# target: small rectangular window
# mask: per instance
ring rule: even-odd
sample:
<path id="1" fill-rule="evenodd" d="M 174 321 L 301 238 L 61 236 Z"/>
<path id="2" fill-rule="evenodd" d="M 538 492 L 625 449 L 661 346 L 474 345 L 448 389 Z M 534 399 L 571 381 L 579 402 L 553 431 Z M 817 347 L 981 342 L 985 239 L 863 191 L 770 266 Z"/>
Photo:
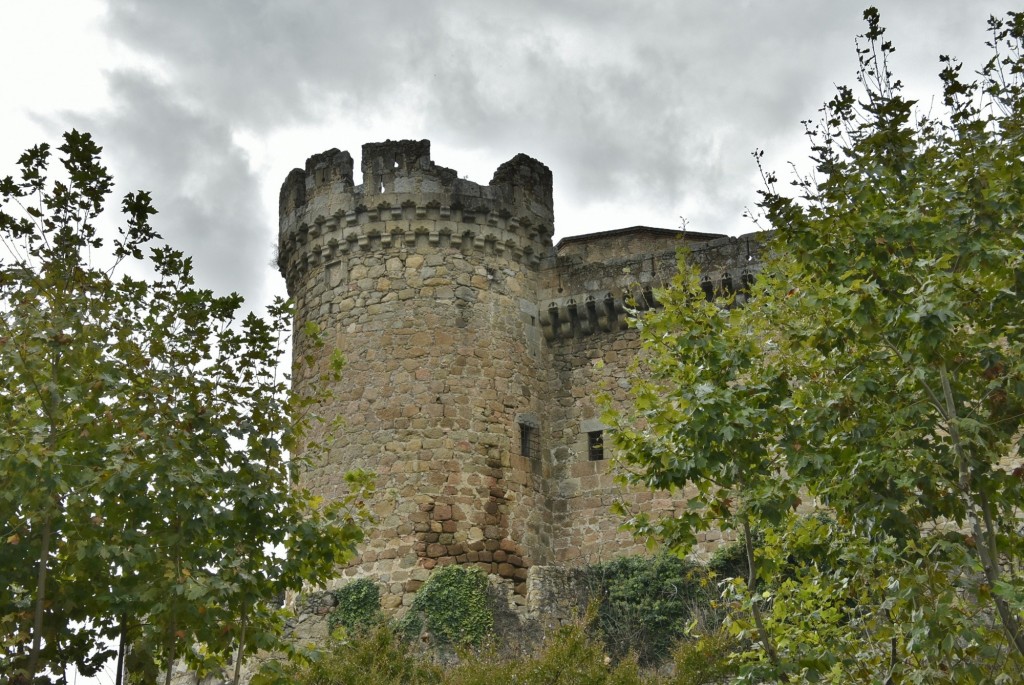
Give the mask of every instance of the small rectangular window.
<path id="1" fill-rule="evenodd" d="M 536 428 L 526 423 L 519 423 L 520 437 L 520 455 L 526 457 L 534 457 L 538 455 Z"/>
<path id="2" fill-rule="evenodd" d="M 596 431 L 591 431 L 587 433 L 588 439 L 588 454 L 589 460 L 593 461 L 604 460 L 603 431 L 599 430 Z"/>

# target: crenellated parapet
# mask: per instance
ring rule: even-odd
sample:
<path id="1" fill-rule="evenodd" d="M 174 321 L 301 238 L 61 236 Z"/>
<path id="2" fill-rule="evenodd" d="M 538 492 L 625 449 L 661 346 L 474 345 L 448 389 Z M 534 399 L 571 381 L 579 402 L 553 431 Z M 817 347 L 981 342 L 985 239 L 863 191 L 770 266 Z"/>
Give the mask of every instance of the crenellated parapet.
<path id="1" fill-rule="evenodd" d="M 279 265 L 291 289 L 293 278 L 314 267 L 360 251 L 451 247 L 464 251 L 484 251 L 513 258 L 535 268 L 552 253 L 553 216 L 551 172 L 545 165 L 521 153 L 499 167 L 486 187 L 458 177 L 457 172 L 431 162 L 429 140 L 374 143 L 363 145 L 361 167 L 364 183 L 354 186 L 352 155 L 335 149 L 308 158 L 305 169 L 294 169 L 285 180 L 280 193 Z"/>
<path id="2" fill-rule="evenodd" d="M 657 305 L 653 289 L 650 285 L 638 284 L 636 288 L 628 289 L 617 288 L 604 292 L 594 292 L 550 299 L 539 310 L 539 317 L 545 339 L 550 343 L 563 339 L 577 338 L 602 333 L 611 333 L 628 328 L 628 318 L 634 311 L 645 311 Z"/>
<path id="3" fill-rule="evenodd" d="M 714 234 L 675 231 L 638 226 L 630 228 L 567 238 L 557 246 L 559 256 L 554 286 L 541 291 L 538 306 L 544 337 L 549 343 L 626 330 L 630 314 L 658 306 L 656 291 L 666 286 L 677 271 L 677 250 L 684 245 L 687 249 L 687 259 L 701 270 L 701 286 L 709 300 L 719 296 L 733 295 L 742 304 L 760 266 L 762 236 L 755 234 L 732 237 Z M 609 259 L 608 254 L 629 255 Z"/>

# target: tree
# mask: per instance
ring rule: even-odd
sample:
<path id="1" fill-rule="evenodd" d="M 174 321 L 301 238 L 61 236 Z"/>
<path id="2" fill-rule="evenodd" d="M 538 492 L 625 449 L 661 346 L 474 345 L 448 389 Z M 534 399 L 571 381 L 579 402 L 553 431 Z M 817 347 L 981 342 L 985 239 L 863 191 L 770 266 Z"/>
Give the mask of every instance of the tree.
<path id="1" fill-rule="evenodd" d="M 245 653 L 282 647 L 283 613 L 275 607 L 278 595 L 326 580 L 360 540 L 361 494 L 369 485 L 366 474 L 351 474 L 351 498 L 326 507 L 292 484 L 303 463 L 285 457 L 317 415 L 318 397 L 291 396 L 277 372 L 290 311 L 282 301 L 271 306 L 268 318 L 237 315 L 243 300 L 237 295 L 219 296 L 195 287 L 189 258 L 165 245 L 143 251 L 159 237 L 149 222 L 154 210 L 147 192 L 128 193 L 121 204 L 126 222 L 109 241 L 96 224 L 113 183 L 89 134 L 71 131 L 59 149 L 64 178 L 47 179 L 51 150 L 45 143 L 29 150 L 19 159 L 20 177 L 0 180 L 0 235 L 7 253 L 0 265 L 0 364 L 5 382 L 0 397 L 0 623 L 4 637 L 0 658 L 15 682 L 62 682 L 69 664 L 90 675 L 116 655 L 120 662 L 129 643 L 135 659 L 166 670 L 178 657 L 205 671 L 235 662 L 235 679 Z M 154 273 L 148 280 L 116 275 L 127 260 Z M 117 651 L 102 646 L 104 638 L 120 646 Z"/>
<path id="2" fill-rule="evenodd" d="M 894 48 L 885 38 L 876 9 L 865 11 L 868 30 L 858 43 L 860 95 L 845 86 L 824 106 L 822 123 L 805 122 L 816 174 L 795 179 L 796 198 L 777 191 L 775 175 L 767 172 L 759 206 L 774 232 L 767 240 L 770 254 L 744 308 L 705 302 L 695 272 L 680 261 L 680 274 L 661 298 L 665 307 L 638 320 L 644 347 L 640 378 L 634 385 L 635 411 L 614 418 L 629 481 L 672 491 L 690 482 L 698 489 L 686 514 L 670 520 L 631 519 L 635 528 L 684 550 L 708 527 L 735 529 L 746 540 L 750 576 L 733 582 L 725 594 L 737 602 L 732 628 L 754 640 L 754 649 L 740 656 L 754 677 L 870 682 L 1008 682 L 1024 665 L 1024 579 L 1020 530 L 1023 470 L 1017 457 L 1024 415 L 1024 325 L 1020 305 L 1024 289 L 1024 12 L 990 20 L 992 57 L 973 82 L 962 79 L 960 65 L 942 56 L 944 113 L 919 115 L 888 68 Z M 806 520 L 794 512 L 805 499 L 823 514 Z M 752 530 L 763 530 L 766 542 L 755 550 Z"/>

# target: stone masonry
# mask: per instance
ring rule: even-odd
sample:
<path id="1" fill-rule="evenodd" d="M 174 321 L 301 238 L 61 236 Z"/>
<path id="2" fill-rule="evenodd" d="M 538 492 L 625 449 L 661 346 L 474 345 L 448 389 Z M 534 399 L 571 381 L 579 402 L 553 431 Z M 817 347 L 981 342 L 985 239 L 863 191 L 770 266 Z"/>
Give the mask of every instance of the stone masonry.
<path id="1" fill-rule="evenodd" d="M 295 358 L 314 352 L 302 335 L 306 321 L 315 321 L 347 362 L 331 408 L 346 421 L 328 457 L 303 475 L 303 484 L 328 499 L 343 493 L 345 471 L 362 467 L 377 474 L 377 493 L 370 506 L 377 519 L 358 557 L 338 578 L 368 575 L 380 581 L 385 607 L 401 613 L 433 568 L 449 564 L 478 564 L 508 591 L 510 604 L 528 609 L 544 601 L 544 579 L 556 570 L 643 551 L 608 508 L 616 497 L 645 511 L 670 514 L 685 501 L 643 490 L 627 491 L 616 484 L 609 466 L 611 446 L 603 444 L 598 395 L 608 393 L 617 405 L 628 401 L 629 364 L 639 350 L 636 331 L 625 325 L 630 308 L 656 307 L 655 292 L 675 274 L 677 249 L 685 243 L 704 274 L 705 292 L 742 291 L 758 268 L 760 247 L 755 235 L 736 237 L 642 227 L 565 238 L 553 246 L 552 174 L 545 165 L 521 153 L 499 167 L 484 187 L 432 162 L 428 140 L 373 143 L 362 146 L 362 185 L 354 185 L 352 155 L 335 149 L 313 156 L 287 176 L 280 194 L 280 267 L 296 305 Z M 323 367 L 307 374 L 296 369 L 296 388 L 318 384 Z"/>

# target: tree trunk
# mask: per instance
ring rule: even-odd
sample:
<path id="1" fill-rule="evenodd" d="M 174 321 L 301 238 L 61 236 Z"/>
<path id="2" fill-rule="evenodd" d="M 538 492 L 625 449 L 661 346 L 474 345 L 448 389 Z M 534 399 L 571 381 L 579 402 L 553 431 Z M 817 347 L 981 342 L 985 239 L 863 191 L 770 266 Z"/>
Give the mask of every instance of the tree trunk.
<path id="1" fill-rule="evenodd" d="M 33 622 L 33 637 L 28 668 L 29 678 L 34 679 L 37 673 L 39 657 L 41 648 L 41 635 L 42 631 L 48 567 L 49 546 L 52 533 L 52 516 L 47 516 L 43 522 L 37 579 L 36 598 Z"/>
<path id="2" fill-rule="evenodd" d="M 125 654 L 126 654 L 127 632 L 127 616 L 121 615 L 121 624 L 119 634 L 119 641 L 114 685 L 122 685 L 123 681 Z"/>
<path id="3" fill-rule="evenodd" d="M 176 647 L 177 643 L 176 628 L 176 621 L 172 620 L 169 632 L 168 644 L 166 648 L 166 656 L 167 662 L 166 666 L 165 681 L 164 685 L 171 685 L 172 675 L 176 657 Z"/>
<path id="4" fill-rule="evenodd" d="M 959 465 L 959 487 L 964 498 L 974 538 L 975 546 L 989 586 L 993 591 L 991 595 L 1001 622 L 1011 644 L 1019 654 L 1024 655 L 1024 635 L 1015 616 L 1005 600 L 997 596 L 994 590 L 1000 579 L 1000 572 L 998 550 L 996 546 L 995 526 L 987 499 L 982 491 L 975 492 L 971 471 L 959 432 L 957 407 L 947 369 L 942 365 L 939 369 L 945 406 L 945 413 L 950 437 Z M 974 497 L 980 499 L 983 516 L 978 515 L 978 504 Z"/>
<path id="5" fill-rule="evenodd" d="M 240 677 L 240 672 L 243 659 L 247 624 L 247 604 L 243 603 L 241 610 L 240 623 L 240 634 L 238 640 L 238 646 L 233 681 L 233 685 L 239 685 Z"/>
<path id="6" fill-rule="evenodd" d="M 758 601 L 756 597 L 757 581 L 753 542 L 749 521 L 746 515 L 742 518 L 745 548 L 748 566 L 748 578 L 747 585 L 750 596 L 753 616 L 761 641 L 764 646 L 770 661 L 775 668 L 779 668 L 779 660 L 776 650 L 764 625 Z"/>

